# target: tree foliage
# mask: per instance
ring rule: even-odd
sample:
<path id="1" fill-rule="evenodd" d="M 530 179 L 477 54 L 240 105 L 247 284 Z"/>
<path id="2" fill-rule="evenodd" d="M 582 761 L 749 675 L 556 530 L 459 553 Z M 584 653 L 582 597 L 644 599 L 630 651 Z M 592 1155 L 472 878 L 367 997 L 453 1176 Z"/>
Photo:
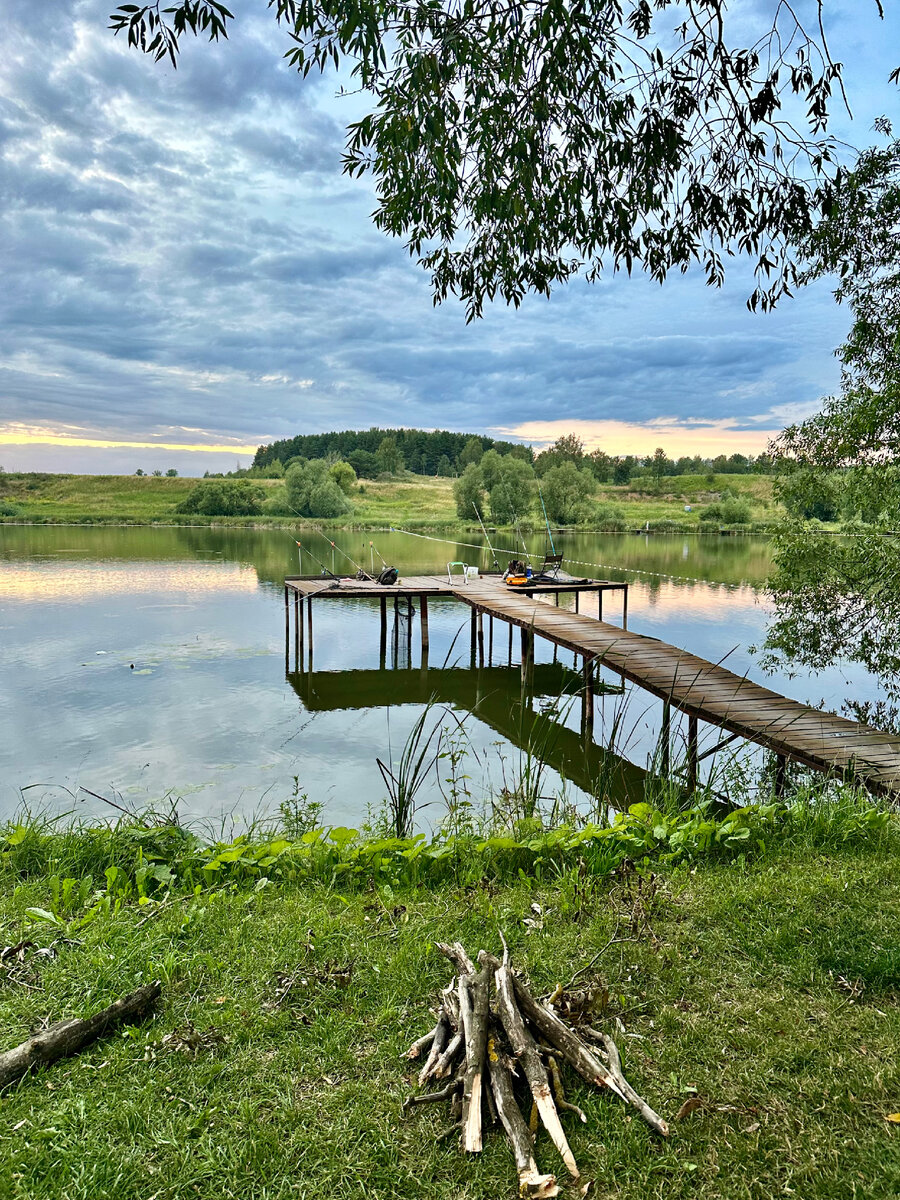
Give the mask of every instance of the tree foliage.
<path id="1" fill-rule="evenodd" d="M 346 514 L 351 508 L 338 484 L 330 474 L 330 468 L 324 460 L 313 460 L 308 462 L 299 461 L 290 466 L 285 475 L 285 487 L 288 506 L 296 514 L 305 517 L 332 518 Z"/>
<path id="2" fill-rule="evenodd" d="M 339 460 L 331 465 L 329 469 L 329 475 L 337 484 L 345 495 L 351 495 L 357 483 L 357 475 L 352 465 L 345 461 Z"/>
<path id="3" fill-rule="evenodd" d="M 596 491 L 596 481 L 594 475 L 588 468 L 580 469 L 570 460 L 548 470 L 544 476 L 541 485 L 544 503 L 549 519 L 562 524 L 575 524 L 587 515 L 590 508 L 589 499 Z"/>
<path id="4" fill-rule="evenodd" d="M 754 257 L 758 277 L 750 305 L 771 306 L 798 278 L 791 247 L 810 232 L 835 157 L 826 133 L 829 102 L 841 79 L 820 27 L 811 36 L 784 0 L 771 0 L 771 19 L 747 45 L 745 12 L 732 15 L 723 0 L 276 0 L 268 3 L 293 43 L 285 58 L 301 73 L 345 69 L 371 109 L 349 127 L 343 167 L 351 176 L 372 173 L 377 193 L 376 226 L 405 240 L 409 250 L 430 273 L 436 303 L 452 294 L 464 298 L 470 320 L 496 295 L 518 306 L 526 292 L 546 293 L 579 272 L 594 280 L 602 271 L 641 268 L 657 280 L 699 262 L 713 285 L 722 282 L 724 255 L 737 251 Z M 118 5 L 110 26 L 136 48 L 176 64 L 181 34 L 225 37 L 232 14 L 217 0 Z M 795 128 L 786 112 L 806 108 L 806 129 Z"/>
<path id="5" fill-rule="evenodd" d="M 457 514 L 460 519 L 470 521 L 477 518 L 476 511 L 479 516 L 484 514 L 485 493 L 483 477 L 479 466 L 474 463 L 469 463 L 461 475 L 454 483 L 453 488 Z"/>
<path id="6" fill-rule="evenodd" d="M 810 275 L 838 275 L 837 299 L 850 305 L 854 319 L 849 337 L 838 353 L 843 368 L 841 393 L 826 399 L 820 412 L 803 423 L 786 429 L 773 449 L 792 473 L 784 483 L 795 511 L 815 506 L 837 472 L 842 480 L 845 507 L 865 523 L 852 526 L 844 539 L 814 537 L 802 523 L 792 522 L 781 530 L 775 543 L 775 570 L 769 585 L 777 616 L 766 641 L 771 662 L 786 659 L 820 667 L 844 657 L 861 663 L 880 676 L 889 693 L 900 693 L 900 543 L 893 532 L 900 527 L 900 142 L 865 152 L 836 192 L 830 213 L 809 244 L 816 257 Z"/>
<path id="7" fill-rule="evenodd" d="M 511 456 L 497 456 L 500 464 L 491 475 L 491 482 L 487 483 L 488 476 L 485 470 L 485 460 L 497 452 L 489 451 L 482 459 L 482 471 L 488 488 L 491 516 L 497 524 L 511 524 L 526 517 L 532 509 L 535 495 L 533 467 L 521 459 Z"/>

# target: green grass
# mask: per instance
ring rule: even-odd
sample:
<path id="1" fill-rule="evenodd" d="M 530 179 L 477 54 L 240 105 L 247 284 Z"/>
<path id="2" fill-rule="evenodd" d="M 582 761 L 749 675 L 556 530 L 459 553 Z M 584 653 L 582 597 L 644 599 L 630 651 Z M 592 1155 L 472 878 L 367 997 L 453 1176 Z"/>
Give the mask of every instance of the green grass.
<path id="1" fill-rule="evenodd" d="M 158 523 L 298 527 L 298 518 L 272 516 L 217 518 L 178 514 L 175 510 L 198 480 L 188 478 L 0 473 L 0 506 L 14 505 L 18 512 L 6 517 L 0 507 L 0 521 L 149 524 Z M 600 485 L 596 500 L 622 509 L 628 530 L 642 529 L 647 522 L 676 521 L 688 531 L 715 533 L 718 527 L 704 528 L 698 519 L 703 506 L 727 487 L 737 491 L 751 502 L 754 521 L 770 521 L 776 514 L 770 477 L 717 475 L 711 483 L 706 476 L 688 476 L 662 480 L 659 491 L 653 482 L 639 481 L 620 487 Z M 415 529 L 444 528 L 478 531 L 475 521 L 460 522 L 456 514 L 452 479 L 408 475 L 400 480 L 363 480 L 361 488 L 350 497 L 353 513 L 332 522 L 311 522 L 335 527 L 378 528 L 391 524 Z M 268 492 L 280 486 L 280 480 L 253 480 Z M 543 528 L 542 519 L 535 513 L 523 527 Z M 692 513 L 684 513 L 685 503 L 692 504 Z"/>
<path id="2" fill-rule="evenodd" d="M 842 841 L 841 825 L 812 810 L 785 842 L 755 858 L 590 873 L 574 858 L 549 879 L 413 888 L 332 883 L 235 881 L 203 894 L 175 893 L 161 906 L 127 902 L 67 931 L 26 914 L 29 907 L 54 907 L 54 887 L 46 875 L 15 876 L 7 854 L 0 914 L 5 944 L 27 937 L 55 948 L 55 956 L 3 967 L 0 1006 L 5 1045 L 13 1045 L 45 1021 L 93 1011 L 139 983 L 161 978 L 164 1000 L 156 1019 L 24 1081 L 1 1100 L 0 1195 L 21 1198 L 282 1197 L 428 1198 L 513 1196 L 512 1158 L 499 1132 L 489 1134 L 483 1156 L 464 1159 L 453 1139 L 436 1142 L 448 1119 L 437 1107 L 400 1114 L 413 1075 L 399 1054 L 429 1023 L 428 1008 L 450 971 L 433 947 L 434 940 L 459 937 L 473 951 L 499 948 L 501 929 L 537 989 L 549 992 L 615 939 L 581 983 L 608 988 L 608 1008 L 594 1020 L 616 1031 L 631 1081 L 668 1120 L 692 1096 L 702 1101 L 663 1144 L 614 1099 L 571 1081 L 570 1097 L 588 1112 L 588 1125 L 567 1122 L 574 1152 L 597 1196 L 641 1200 L 762 1200 L 781 1195 L 813 1200 L 890 1197 L 900 1192 L 900 1129 L 884 1119 L 900 1109 L 900 886 L 895 835 Z M 61 834 L 59 861 L 75 862 L 79 833 Z M 536 1150 L 544 1170 L 560 1165 L 546 1137 Z M 278 1002 L 285 975 L 296 985 Z"/>

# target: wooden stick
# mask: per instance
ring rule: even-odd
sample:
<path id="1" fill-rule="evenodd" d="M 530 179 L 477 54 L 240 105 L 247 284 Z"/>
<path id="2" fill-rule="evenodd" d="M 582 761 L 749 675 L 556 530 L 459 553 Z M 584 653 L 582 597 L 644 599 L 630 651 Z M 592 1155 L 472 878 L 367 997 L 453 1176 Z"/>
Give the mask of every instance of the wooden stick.
<path id="1" fill-rule="evenodd" d="M 466 1054 L 466 1068 L 463 1095 L 463 1149 L 468 1152 L 479 1153 L 482 1148 L 481 1107 L 490 995 L 490 980 L 494 969 L 486 963 L 475 976 L 460 976 L 458 993 L 460 1004 L 461 1029 L 464 1037 Z"/>
<path id="2" fill-rule="evenodd" d="M 610 1064 L 610 1068 L 626 1100 L 634 1106 L 646 1122 L 657 1132 L 664 1136 L 669 1136 L 669 1126 L 643 1099 L 634 1089 L 625 1078 L 621 1066 L 621 1061 L 618 1050 L 612 1038 L 605 1034 L 601 1034 Z"/>
<path id="3" fill-rule="evenodd" d="M 436 942 L 436 948 L 455 965 L 459 973 L 472 975 L 476 974 L 476 967 L 461 944 L 457 942 L 450 944 Z"/>
<path id="4" fill-rule="evenodd" d="M 407 1097 L 402 1106 L 405 1111 L 410 1106 L 438 1102 L 451 1098 L 463 1085 L 462 1077 L 457 1076 L 441 1090 L 422 1094 L 413 1094 Z"/>
<path id="5" fill-rule="evenodd" d="M 553 1099 L 547 1074 L 534 1039 L 527 1029 L 515 1001 L 512 975 L 505 960 L 495 974 L 499 1014 L 514 1054 L 522 1066 L 540 1116 L 572 1177 L 579 1178 L 579 1171 L 562 1126 Z"/>
<path id="6" fill-rule="evenodd" d="M 59 1022 L 0 1055 L 0 1090 L 27 1073 L 76 1053 L 121 1024 L 139 1022 L 149 1014 L 161 994 L 161 983 L 157 981 L 146 985 L 123 997 L 90 1018 L 70 1018 Z"/>
<path id="7" fill-rule="evenodd" d="M 428 1057 L 419 1074 L 418 1079 L 419 1086 L 423 1086 L 433 1073 L 436 1064 L 450 1036 L 450 1023 L 446 1013 L 442 1010 L 436 1027 Z"/>
<path id="8" fill-rule="evenodd" d="M 488 1076 L 497 1111 L 513 1150 L 519 1181 L 520 1195 L 549 1199 L 558 1196 L 559 1190 L 554 1175 L 540 1175 L 533 1154 L 533 1143 L 530 1131 L 515 1100 L 510 1069 L 494 1054 L 489 1054 L 487 1061 Z"/>
<path id="9" fill-rule="evenodd" d="M 413 1060 L 419 1057 L 423 1049 L 427 1046 L 431 1046 L 439 1026 L 435 1025 L 432 1030 L 418 1038 L 401 1057 Z"/>
<path id="10" fill-rule="evenodd" d="M 464 1044 L 464 1038 L 462 1032 L 456 1032 L 436 1062 L 430 1076 L 436 1079 L 444 1078 L 450 1074 L 454 1059 Z"/>

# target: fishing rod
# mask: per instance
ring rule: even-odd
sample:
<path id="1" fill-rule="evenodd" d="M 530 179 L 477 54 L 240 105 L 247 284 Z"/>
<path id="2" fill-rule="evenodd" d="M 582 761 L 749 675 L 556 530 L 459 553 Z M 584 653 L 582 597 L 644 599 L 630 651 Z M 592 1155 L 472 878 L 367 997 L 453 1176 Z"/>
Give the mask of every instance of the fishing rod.
<path id="1" fill-rule="evenodd" d="M 322 568 L 322 573 L 327 574 L 336 579 L 337 577 L 334 571 L 331 570 L 309 550 L 308 546 L 304 547 L 302 543 L 295 539 L 296 544 L 301 551 L 305 549 L 307 554 Z"/>
<path id="2" fill-rule="evenodd" d="M 497 555 L 492 545 L 480 513 L 473 499 L 472 504 L 474 509 L 483 533 L 492 556 L 494 569 L 499 572 L 500 568 Z"/>
<path id="3" fill-rule="evenodd" d="M 362 577 L 369 578 L 369 574 L 345 551 L 340 547 L 338 547 L 334 541 L 327 537 L 321 529 L 317 527 L 315 531 L 327 541 L 332 548 L 332 550 L 336 550 L 340 553 L 355 567 L 358 572 L 361 572 Z"/>
<path id="4" fill-rule="evenodd" d="M 389 565 L 383 556 L 375 545 L 373 540 L 370 539 L 369 543 L 371 550 L 373 550 L 375 554 L 377 554 L 382 563 L 385 568 L 389 568 Z"/>
<path id="5" fill-rule="evenodd" d="M 555 545 L 553 541 L 552 534 L 548 518 L 540 483 L 538 483 L 538 489 L 546 525 L 552 553 L 556 555 Z"/>

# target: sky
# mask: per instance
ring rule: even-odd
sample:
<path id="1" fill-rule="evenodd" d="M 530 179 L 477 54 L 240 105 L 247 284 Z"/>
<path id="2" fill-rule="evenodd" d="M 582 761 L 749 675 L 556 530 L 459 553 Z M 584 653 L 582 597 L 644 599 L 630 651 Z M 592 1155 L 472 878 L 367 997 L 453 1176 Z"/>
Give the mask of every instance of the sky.
<path id="1" fill-rule="evenodd" d="M 301 78 L 281 60 L 290 43 L 261 0 L 232 0 L 236 19 L 228 42 L 214 47 L 185 38 L 178 71 L 131 51 L 106 28 L 113 0 L 1 0 L 4 52 L 0 60 L 0 464 L 4 469 L 125 473 L 174 468 L 184 475 L 248 465 L 258 444 L 299 433 L 380 425 L 471 431 L 543 445 L 570 431 L 611 453 L 758 453 L 783 425 L 811 413 L 839 381 L 834 354 L 850 323 L 823 280 L 766 315 L 746 311 L 752 280 L 747 264 L 737 263 L 722 290 L 708 289 L 698 271 L 657 285 L 640 275 L 571 282 L 547 299 L 531 296 L 517 311 L 497 302 L 470 326 L 458 301 L 433 308 L 428 278 L 401 245 L 373 228 L 371 182 L 346 178 L 339 167 L 346 123 L 360 114 L 360 98 L 338 97 L 334 76 Z M 887 78 L 900 61 L 900 20 L 895 3 L 882 23 L 873 0 L 835 0 L 825 6 L 833 55 L 844 62 L 853 120 L 838 112 L 832 130 L 857 147 L 874 142 L 873 119 L 898 115 L 897 92 Z M 750 21 L 772 0 L 737 0 L 732 7 Z"/>

